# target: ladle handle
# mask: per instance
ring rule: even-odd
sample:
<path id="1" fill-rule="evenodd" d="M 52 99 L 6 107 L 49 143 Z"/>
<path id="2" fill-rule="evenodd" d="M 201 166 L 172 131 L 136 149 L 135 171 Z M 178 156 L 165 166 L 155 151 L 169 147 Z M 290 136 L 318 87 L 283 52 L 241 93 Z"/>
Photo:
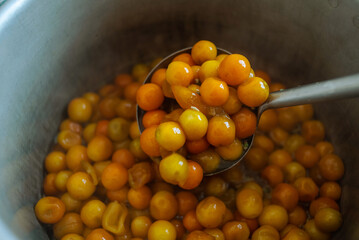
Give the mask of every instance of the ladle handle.
<path id="1" fill-rule="evenodd" d="M 280 91 L 274 92 L 269 95 L 268 100 L 264 104 L 259 107 L 258 112 L 259 117 L 262 112 L 268 109 L 275 108 L 287 107 L 297 105 L 313 103 L 326 101 L 333 100 L 337 100 L 347 98 L 359 97 L 359 74 L 357 74 L 348 76 L 326 81 L 318 82 Z"/>

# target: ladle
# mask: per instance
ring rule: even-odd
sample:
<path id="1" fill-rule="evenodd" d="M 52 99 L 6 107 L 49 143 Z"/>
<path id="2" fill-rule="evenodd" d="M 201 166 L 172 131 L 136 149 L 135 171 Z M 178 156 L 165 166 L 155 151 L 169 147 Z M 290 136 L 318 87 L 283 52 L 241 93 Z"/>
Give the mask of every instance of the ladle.
<path id="1" fill-rule="evenodd" d="M 348 98 L 359 97 L 359 74 L 355 74 L 330 80 L 318 82 L 270 93 L 266 102 L 254 110 L 257 116 L 257 126 L 261 115 L 267 109 L 279 108 L 312 103 Z M 242 140 L 244 151 L 240 158 L 234 161 L 227 161 L 222 159 L 219 166 L 216 171 L 209 173 L 205 173 L 205 176 L 209 176 L 217 174 L 229 169 L 241 161 L 247 153 L 253 143 L 254 135 L 250 137 Z M 167 67 L 174 57 L 182 53 L 190 53 L 192 48 L 190 47 L 178 51 L 171 54 L 165 58 L 152 69 L 145 79 L 144 83 L 149 83 L 154 72 L 158 69 Z M 137 122 L 141 133 L 144 129 L 142 119 L 145 111 L 137 106 Z M 231 54 L 228 51 L 218 48 L 217 49 L 218 54 Z"/>

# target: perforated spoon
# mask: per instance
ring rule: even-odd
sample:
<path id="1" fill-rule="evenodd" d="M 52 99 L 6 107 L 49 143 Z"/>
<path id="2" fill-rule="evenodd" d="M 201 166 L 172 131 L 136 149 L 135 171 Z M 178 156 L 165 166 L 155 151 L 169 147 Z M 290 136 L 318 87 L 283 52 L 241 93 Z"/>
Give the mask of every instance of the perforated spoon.
<path id="1" fill-rule="evenodd" d="M 267 109 L 279 108 L 312 103 L 349 98 L 359 97 L 359 74 L 351 75 L 350 76 L 342 77 L 336 79 L 318 82 L 270 93 L 266 102 L 254 110 L 257 116 L 257 126 L 261 115 Z M 247 153 L 253 143 L 254 135 L 241 141 L 244 147 L 244 151 L 240 158 L 234 161 L 227 161 L 222 159 L 217 169 L 213 172 L 209 173 L 205 173 L 205 176 L 209 176 L 217 174 L 227 170 L 239 163 Z M 145 79 L 144 83 L 149 83 L 154 72 L 160 68 L 166 68 L 175 56 L 184 53 L 190 53 L 192 48 L 190 47 L 178 51 L 171 54 L 165 58 L 152 69 Z M 137 122 L 141 133 L 144 129 L 142 119 L 145 111 L 137 106 Z M 231 53 L 223 49 L 217 48 L 218 54 L 229 54 Z"/>

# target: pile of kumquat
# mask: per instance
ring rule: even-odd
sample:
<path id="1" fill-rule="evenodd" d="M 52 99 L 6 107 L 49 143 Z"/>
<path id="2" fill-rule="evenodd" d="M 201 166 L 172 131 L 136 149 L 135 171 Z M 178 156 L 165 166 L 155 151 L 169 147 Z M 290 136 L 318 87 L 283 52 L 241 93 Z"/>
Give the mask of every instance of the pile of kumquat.
<path id="1" fill-rule="evenodd" d="M 239 159 L 243 152 L 243 145 L 242 140 L 252 136 L 255 132 L 257 120 L 256 115 L 251 109 L 264 103 L 269 96 L 269 87 L 266 81 L 260 77 L 256 77 L 247 58 L 239 54 L 221 54 L 217 56 L 217 48 L 211 41 L 199 41 L 192 48 L 190 53 L 183 53 L 175 56 L 167 68 L 159 68 L 151 75 L 151 82 L 143 84 L 137 92 L 137 103 L 141 109 L 145 110 L 142 123 L 145 129 L 141 136 L 141 147 L 146 154 L 151 157 L 159 157 L 163 159 L 160 164 L 160 173 L 165 181 L 183 187 L 188 176 L 187 165 L 185 159 L 177 159 L 177 167 L 174 158 L 183 158 L 176 151 L 182 151 L 184 146 L 188 153 L 187 158 L 198 161 L 205 173 L 215 172 L 218 168 L 221 160 L 232 161 Z M 177 105 L 168 109 L 162 109 L 166 98 L 175 99 Z M 168 174 L 168 167 L 177 173 Z M 194 186 L 187 186 L 186 189 L 190 189 Z M 174 163 L 170 167 L 169 162 Z"/>
<path id="2" fill-rule="evenodd" d="M 131 74 L 121 74 L 116 77 L 113 84 L 107 84 L 97 92 L 88 92 L 70 101 L 67 108 L 68 118 L 61 122 L 56 142 L 44 162 L 46 173 L 43 184 L 43 196 L 37 203 L 34 210 L 37 217 L 57 240 L 227 240 L 326 240 L 341 227 L 342 219 L 338 203 L 341 196 L 341 187 L 338 181 L 344 176 L 344 163 L 335 153 L 334 146 L 326 139 L 324 126 L 322 122 L 313 118 L 315 112 L 310 104 L 265 111 L 262 115 L 256 130 L 256 117 L 251 109 L 265 102 L 269 93 L 286 88 L 281 83 L 272 83 L 268 74 L 262 71 L 253 71 L 245 57 L 238 54 L 218 55 L 215 45 L 208 41 L 200 41 L 193 46 L 191 54 L 182 54 L 175 57 L 168 67 L 154 72 L 150 83 L 142 84 L 150 70 L 159 60 L 155 60 L 151 65 L 139 64 L 134 66 Z M 220 174 L 204 178 L 202 173 L 215 171 L 221 159 L 228 161 L 237 159 L 243 152 L 242 140 L 255 134 L 253 146 L 240 164 Z M 136 119 L 136 103 L 146 112 L 143 118 L 144 132 L 140 133 Z M 176 103 L 169 108 L 163 108 L 164 98 L 174 98 Z"/>

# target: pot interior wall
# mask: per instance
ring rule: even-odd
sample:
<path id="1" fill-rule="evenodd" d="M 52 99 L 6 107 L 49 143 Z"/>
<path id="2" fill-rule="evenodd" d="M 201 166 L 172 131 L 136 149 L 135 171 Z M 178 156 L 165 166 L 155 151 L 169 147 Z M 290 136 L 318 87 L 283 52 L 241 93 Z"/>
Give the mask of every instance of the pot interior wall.
<path id="1" fill-rule="evenodd" d="M 132 65 L 139 62 L 145 62 L 191 45 L 198 40 L 207 39 L 215 42 L 217 46 L 248 56 L 254 69 L 268 70 L 274 81 L 284 82 L 289 87 L 359 72 L 359 26 L 358 21 L 359 3 L 353 0 L 305 1 L 290 0 L 286 1 L 274 0 L 269 2 L 257 0 L 247 1 L 190 1 L 186 0 L 172 1 L 159 0 L 151 1 L 94 1 L 90 3 L 84 0 L 65 2 L 23 0 L 5 2 L 0 9 L 0 80 L 0 123 L 0 143 L 3 149 L 0 164 L 0 203 L 0 227 L 10 235 L 23 239 L 47 239 L 47 234 L 34 217 L 33 206 L 40 197 L 43 177 L 43 161 L 56 134 L 57 128 L 66 111 L 66 105 L 70 99 L 90 90 L 95 90 L 105 83 L 113 80 L 116 74 L 129 71 Z M 324 122 L 329 138 L 335 145 L 335 151 L 345 160 L 346 174 L 343 180 L 343 194 L 341 205 L 344 215 L 344 225 L 334 239 L 358 239 L 359 233 L 355 227 L 359 222 L 359 199 L 358 178 L 355 173 L 359 168 L 357 158 L 359 151 L 356 142 L 359 135 L 359 99 L 315 104 L 317 117 Z"/>

